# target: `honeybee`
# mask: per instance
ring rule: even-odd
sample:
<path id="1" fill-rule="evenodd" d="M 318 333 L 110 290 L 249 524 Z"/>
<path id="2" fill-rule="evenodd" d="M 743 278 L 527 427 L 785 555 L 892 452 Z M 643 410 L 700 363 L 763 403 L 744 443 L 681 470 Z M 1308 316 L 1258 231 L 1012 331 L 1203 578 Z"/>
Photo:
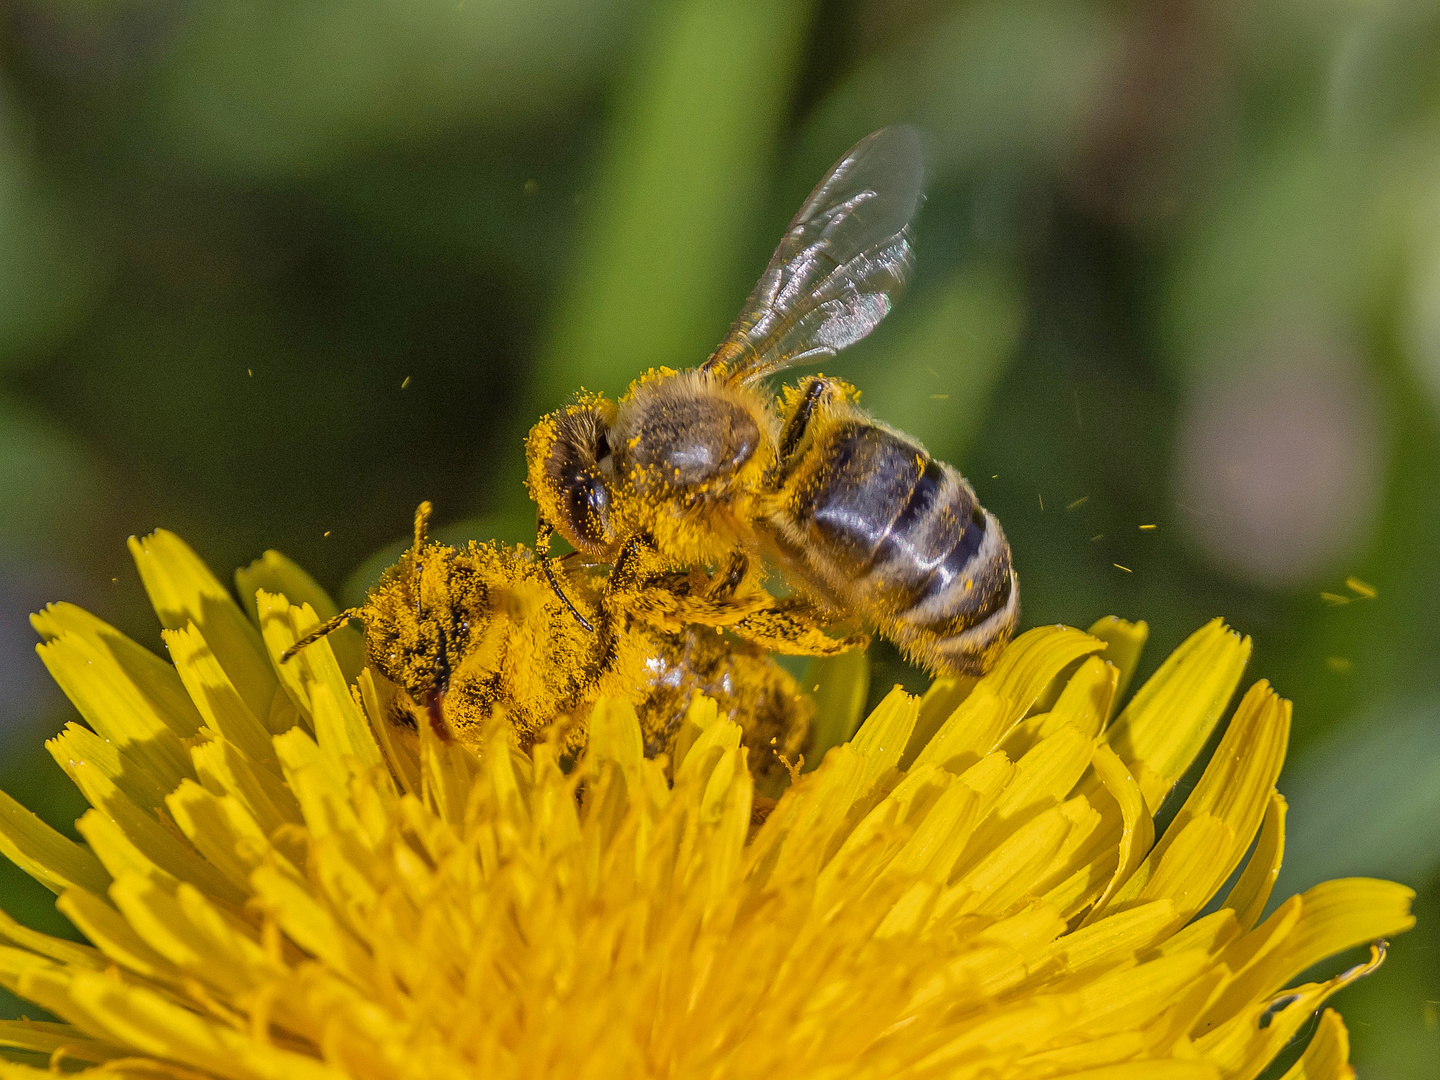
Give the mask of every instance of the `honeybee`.
<path id="1" fill-rule="evenodd" d="M 812 192 L 789 227 L 744 308 L 715 352 L 698 369 L 654 369 L 635 381 L 617 403 L 589 393 L 537 423 L 527 439 L 527 484 L 538 509 L 537 549 L 545 560 L 555 530 L 592 561 L 613 563 L 612 588 L 627 589 L 675 566 L 717 566 L 723 569 L 710 598 L 723 603 L 729 582 L 745 579 L 752 554 L 776 560 L 814 604 L 792 621 L 795 634 L 807 634 L 846 611 L 864 615 L 911 659 L 938 674 L 976 674 L 988 669 L 1014 630 L 1018 615 L 1018 586 L 1004 532 L 956 468 L 932 458 L 918 442 L 870 417 L 858 405 L 858 391 L 839 379 L 811 376 L 776 400 L 761 388 L 761 379 L 792 365 L 816 362 L 863 338 L 879 324 L 913 273 L 911 221 L 922 200 L 923 164 L 918 135 L 906 126 L 876 131 L 849 151 Z"/>
<path id="2" fill-rule="evenodd" d="M 428 723 L 438 736 L 477 749 L 491 717 L 502 711 L 523 747 L 543 738 L 550 724 L 560 723 L 565 745 L 577 751 L 585 741 L 585 722 L 599 697 L 624 699 L 636 707 L 648 755 L 669 752 L 694 693 L 703 693 L 741 726 L 757 776 L 777 773 L 781 755 L 795 759 L 806 749 L 813 706 L 792 678 L 755 643 L 721 636 L 717 627 L 675 621 L 705 615 L 704 605 L 688 602 L 688 581 L 675 576 L 651 586 L 652 595 L 614 595 L 613 602 L 633 604 L 633 610 L 617 619 L 614 639 L 602 640 L 582 628 L 557 596 L 534 554 L 524 547 L 474 543 L 463 549 L 427 541 L 428 502 L 417 511 L 413 546 L 379 578 L 362 607 L 346 610 L 306 635 L 282 654 L 283 662 L 353 618 L 364 622 L 367 661 L 397 689 L 389 720 L 405 729 Z M 747 589 L 744 603 L 726 605 L 716 616 L 745 634 L 754 624 L 763 640 L 767 621 L 786 610 L 762 590 Z M 565 586 L 585 604 L 600 606 L 605 576 L 595 566 L 566 567 Z M 827 638 L 815 646 L 834 651 L 845 645 Z"/>

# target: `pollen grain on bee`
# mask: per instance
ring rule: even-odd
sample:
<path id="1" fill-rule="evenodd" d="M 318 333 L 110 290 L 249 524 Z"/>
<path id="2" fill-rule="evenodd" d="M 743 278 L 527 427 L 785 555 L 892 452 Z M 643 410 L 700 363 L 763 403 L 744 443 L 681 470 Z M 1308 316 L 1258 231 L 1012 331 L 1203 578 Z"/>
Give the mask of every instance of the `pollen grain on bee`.
<path id="1" fill-rule="evenodd" d="M 1144 531 L 1156 530 L 1158 526 L 1154 524 L 1143 524 L 1138 526 L 1139 530 Z"/>
<path id="2" fill-rule="evenodd" d="M 1134 571 L 1130 568 L 1122 565 L 1118 563 L 1112 563 L 1116 568 L 1127 573 L 1133 573 Z"/>
<path id="3" fill-rule="evenodd" d="M 407 389 L 411 382 L 411 376 L 405 376 L 400 385 L 401 390 Z"/>

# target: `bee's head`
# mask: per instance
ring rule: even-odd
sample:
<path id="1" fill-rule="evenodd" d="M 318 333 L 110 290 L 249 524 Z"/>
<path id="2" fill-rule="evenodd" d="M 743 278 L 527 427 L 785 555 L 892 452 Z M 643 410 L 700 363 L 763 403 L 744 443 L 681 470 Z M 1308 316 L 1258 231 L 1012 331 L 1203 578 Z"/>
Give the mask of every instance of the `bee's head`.
<path id="1" fill-rule="evenodd" d="M 604 556 L 617 540 L 611 521 L 614 469 L 610 435 L 615 413 L 615 404 L 597 396 L 588 396 L 573 404 L 544 417 L 531 429 L 527 441 L 527 483 L 542 520 L 552 526 L 579 551 L 595 557 Z"/>
<path id="2" fill-rule="evenodd" d="M 416 511 L 414 544 L 397 563 L 386 569 L 369 592 L 363 606 L 344 611 L 307 634 L 282 654 L 283 663 L 353 619 L 364 622 L 367 663 L 386 679 L 402 688 L 418 705 L 429 706 L 447 691 L 453 660 L 464 650 L 470 629 L 467 614 L 475 587 L 456 549 L 428 542 L 427 529 L 431 506 L 425 501 Z"/>

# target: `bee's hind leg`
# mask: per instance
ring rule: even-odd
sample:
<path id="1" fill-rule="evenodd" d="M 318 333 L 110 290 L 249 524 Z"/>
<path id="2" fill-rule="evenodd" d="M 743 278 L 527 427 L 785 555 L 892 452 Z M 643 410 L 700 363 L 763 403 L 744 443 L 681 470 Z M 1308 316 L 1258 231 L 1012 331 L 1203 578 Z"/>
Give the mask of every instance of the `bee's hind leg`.
<path id="1" fill-rule="evenodd" d="M 815 375 L 805 381 L 795 402 L 793 409 L 784 421 L 778 448 L 778 462 L 783 469 L 791 460 L 802 443 L 804 435 L 816 411 L 830 401 L 843 394 L 842 386 L 838 381 L 822 375 Z"/>
<path id="2" fill-rule="evenodd" d="M 732 599 L 750 571 L 750 559 L 743 551 L 737 551 L 731 558 L 723 575 L 713 581 L 706 594 L 709 599 L 720 601 Z"/>
<path id="3" fill-rule="evenodd" d="M 646 538 L 636 536 L 625 542 L 612 567 L 601 604 L 600 635 L 602 642 L 614 642 L 629 619 L 664 633 L 679 633 L 687 626 L 729 628 L 776 608 L 777 600 L 754 579 L 752 562 L 744 552 L 736 551 L 723 570 L 710 578 L 665 572 L 654 545 Z"/>
<path id="4" fill-rule="evenodd" d="M 789 655 L 829 656 L 868 646 L 868 635 L 858 634 L 845 637 L 833 637 L 823 629 L 829 620 L 825 612 L 801 597 L 788 597 L 773 604 L 730 625 L 728 629 L 744 640 L 766 650 Z"/>

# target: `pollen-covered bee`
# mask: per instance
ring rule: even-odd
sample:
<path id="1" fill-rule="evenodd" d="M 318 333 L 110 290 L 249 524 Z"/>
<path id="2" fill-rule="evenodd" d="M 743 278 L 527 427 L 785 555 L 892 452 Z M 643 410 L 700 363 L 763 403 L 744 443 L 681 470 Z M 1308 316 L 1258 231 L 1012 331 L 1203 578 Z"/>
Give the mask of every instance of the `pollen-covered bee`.
<path id="1" fill-rule="evenodd" d="M 616 565 L 611 587 L 626 589 L 670 567 L 720 566 L 726 580 L 744 579 L 750 555 L 766 555 L 786 569 L 797 586 L 819 604 L 791 623 L 796 633 L 810 633 L 840 612 L 857 612 L 872 621 L 913 660 L 938 673 L 977 673 L 988 669 L 1012 633 L 1018 617 L 1018 588 L 1004 532 L 956 469 L 931 457 L 919 443 L 862 412 L 853 386 L 816 375 L 774 400 L 759 384 L 764 377 L 792 365 L 820 361 L 871 333 L 912 275 L 911 221 L 922 200 L 923 163 L 917 133 L 901 126 L 875 132 L 848 152 L 803 204 L 730 332 L 706 362 L 694 370 L 653 370 L 637 380 L 617 403 L 589 394 L 538 422 L 527 441 L 528 486 L 539 512 L 538 550 L 544 555 L 555 530 L 588 558 Z"/>
<path id="2" fill-rule="evenodd" d="M 792 678 L 756 644 L 720 635 L 715 627 L 675 621 L 706 615 L 703 601 L 688 601 L 688 583 L 674 578 L 654 587 L 660 595 L 613 594 L 614 605 L 633 605 L 634 611 L 616 610 L 608 637 L 584 630 L 557 595 L 535 555 L 524 547 L 474 543 L 463 549 L 427 541 L 428 504 L 417 511 L 414 545 L 379 578 L 362 607 L 344 611 L 295 643 L 281 658 L 285 660 L 353 618 L 363 621 L 368 664 L 396 687 L 389 719 L 405 729 L 428 723 L 439 736 L 477 748 L 492 717 L 502 712 L 524 747 L 545 736 L 552 723 L 562 725 L 562 742 L 575 751 L 585 744 L 585 721 L 599 697 L 626 700 L 637 709 L 648 754 L 668 753 L 694 693 L 704 694 L 741 726 L 757 776 L 777 772 L 781 755 L 794 759 L 806 749 L 813 706 Z M 744 602 L 714 610 L 742 635 L 755 626 L 762 637 L 768 619 L 780 617 L 786 609 L 762 590 L 746 589 Z M 591 565 L 565 568 L 563 586 L 598 618 L 606 575 Z M 815 643 L 815 651 L 835 651 L 846 646 L 827 638 Z"/>

